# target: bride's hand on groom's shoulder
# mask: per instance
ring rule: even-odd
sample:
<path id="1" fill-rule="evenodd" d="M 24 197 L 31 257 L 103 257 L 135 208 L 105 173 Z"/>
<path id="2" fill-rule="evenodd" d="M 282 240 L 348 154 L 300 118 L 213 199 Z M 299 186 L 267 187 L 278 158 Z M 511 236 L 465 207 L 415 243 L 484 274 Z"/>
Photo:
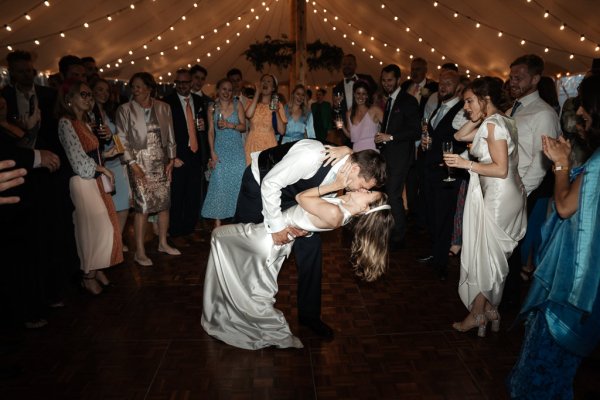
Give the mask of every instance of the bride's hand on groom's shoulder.
<path id="1" fill-rule="evenodd" d="M 332 166 L 338 164 L 336 163 L 346 156 L 353 153 L 352 149 L 346 146 L 335 146 L 325 145 L 323 150 L 324 158 L 323 160 L 324 166 L 331 164 Z"/>

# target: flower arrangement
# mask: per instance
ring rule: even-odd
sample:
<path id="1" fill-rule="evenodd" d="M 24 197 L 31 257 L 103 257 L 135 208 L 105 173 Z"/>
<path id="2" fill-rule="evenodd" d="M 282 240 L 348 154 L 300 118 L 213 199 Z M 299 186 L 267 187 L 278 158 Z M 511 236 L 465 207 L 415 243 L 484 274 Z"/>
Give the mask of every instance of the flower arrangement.
<path id="1" fill-rule="evenodd" d="M 263 42 L 257 42 L 250 45 L 248 49 L 243 52 L 249 62 L 250 61 L 258 72 L 262 72 L 264 68 L 265 64 L 273 65 L 281 69 L 288 68 L 292 61 L 292 57 L 296 50 L 295 43 L 287 40 L 278 39 L 272 40 L 268 35 Z M 331 72 L 340 69 L 343 55 L 343 50 L 339 47 L 318 41 L 307 44 L 307 62 L 309 70 L 326 69 Z"/>

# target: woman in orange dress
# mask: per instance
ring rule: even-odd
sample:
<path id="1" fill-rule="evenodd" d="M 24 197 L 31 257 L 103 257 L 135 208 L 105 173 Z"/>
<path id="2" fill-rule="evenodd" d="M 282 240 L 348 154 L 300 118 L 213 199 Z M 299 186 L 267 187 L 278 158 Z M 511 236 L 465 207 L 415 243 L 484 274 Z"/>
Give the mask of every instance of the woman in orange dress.
<path id="1" fill-rule="evenodd" d="M 251 153 L 261 151 L 276 146 L 277 142 L 273 125 L 273 113 L 275 115 L 278 132 L 284 133 L 286 121 L 285 114 L 281 103 L 272 98 L 277 95 L 277 82 L 274 76 L 267 73 L 261 77 L 260 83 L 256 85 L 256 91 L 253 99 L 246 111 L 246 116 L 250 121 L 250 128 L 248 136 L 246 140 L 245 148 L 246 164 L 250 166 L 251 160 Z"/>

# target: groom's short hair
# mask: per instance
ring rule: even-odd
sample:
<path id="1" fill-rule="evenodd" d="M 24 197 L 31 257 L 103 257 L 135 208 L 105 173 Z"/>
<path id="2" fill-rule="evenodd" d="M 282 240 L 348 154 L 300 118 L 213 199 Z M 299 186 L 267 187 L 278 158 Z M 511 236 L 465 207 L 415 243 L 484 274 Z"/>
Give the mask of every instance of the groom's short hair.
<path id="1" fill-rule="evenodd" d="M 357 164 L 360 168 L 359 176 L 368 181 L 375 178 L 377 188 L 384 185 L 386 180 L 386 162 L 382 155 L 373 149 L 361 150 L 363 151 L 356 152 L 351 155 L 351 162 Z"/>

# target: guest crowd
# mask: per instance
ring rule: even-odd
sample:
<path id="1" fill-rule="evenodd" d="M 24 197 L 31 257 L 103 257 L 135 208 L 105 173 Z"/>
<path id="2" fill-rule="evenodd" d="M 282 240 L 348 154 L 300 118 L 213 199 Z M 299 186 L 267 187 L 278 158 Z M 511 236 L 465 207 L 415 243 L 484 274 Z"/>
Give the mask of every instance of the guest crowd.
<path id="1" fill-rule="evenodd" d="M 174 91 L 161 99 L 156 97 L 157 85 L 149 72 L 134 73 L 127 85 L 131 97 L 123 99 L 112 83 L 100 77 L 93 57 L 62 56 L 50 87 L 37 85 L 31 53 L 14 51 L 6 56 L 11 83 L 2 89 L 0 104 L 0 219 L 0 244 L 4 276 L 0 288 L 4 316 L 29 328 L 43 328 L 48 307 L 62 307 L 66 289 L 74 279 L 91 294 L 98 295 L 111 283 L 105 271 L 123 261 L 123 252 L 133 251 L 136 264 L 153 266 L 145 248 L 146 226 L 153 226 L 158 237 L 157 251 L 175 256 L 203 238 L 196 229 L 200 219 L 212 220 L 216 227 L 230 222 L 235 213 L 242 179 L 252 153 L 303 139 L 342 141 L 354 151 L 375 150 L 384 158 L 387 178 L 384 187 L 395 223 L 390 234 L 390 249 L 402 251 L 408 229 L 428 234 L 428 251 L 416 260 L 429 265 L 435 277 L 446 281 L 449 257 L 460 257 L 459 296 L 469 313 L 452 327 L 462 333 L 475 328 L 479 336 L 500 329 L 499 305 L 519 306 L 523 281 L 533 280 L 522 314 L 528 325 L 522 353 L 507 382 L 513 398 L 572 398 L 572 380 L 582 358 L 591 353 L 600 339 L 600 273 L 597 266 L 600 206 L 600 76 L 596 65 L 581 83 L 579 95 L 559 107 L 555 82 L 544 74 L 544 61 L 537 55 L 523 55 L 512 62 L 508 81 L 488 76 L 471 81 L 453 64 L 442 65 L 437 82 L 429 79 L 426 60 L 414 58 L 407 81 L 396 64 L 383 67 L 379 80 L 357 72 L 356 58 L 348 53 L 341 61 L 343 79 L 333 88 L 330 103 L 325 88 L 317 89 L 315 101 L 303 84 L 291 88 L 288 103 L 279 91 L 277 77 L 265 73 L 253 90 L 244 90 L 242 72 L 235 68 L 217 82 L 214 98 L 202 92 L 208 71 L 200 65 L 175 71 Z M 128 249 L 122 238 L 131 211 L 136 248 Z"/>

